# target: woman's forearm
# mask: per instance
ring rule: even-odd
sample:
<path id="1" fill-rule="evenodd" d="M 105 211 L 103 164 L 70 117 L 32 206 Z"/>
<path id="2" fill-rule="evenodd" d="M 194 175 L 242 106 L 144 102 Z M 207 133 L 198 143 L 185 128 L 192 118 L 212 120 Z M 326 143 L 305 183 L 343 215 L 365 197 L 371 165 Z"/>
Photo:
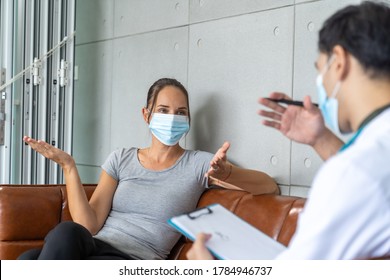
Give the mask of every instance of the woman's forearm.
<path id="1" fill-rule="evenodd" d="M 277 184 L 274 179 L 265 173 L 255 170 L 245 169 L 232 165 L 231 170 L 225 179 L 211 178 L 215 181 L 212 182 L 227 189 L 234 189 L 246 191 L 256 195 L 258 194 L 273 193 L 279 194 L 279 188 Z"/>
<path id="2" fill-rule="evenodd" d="M 95 229 L 97 222 L 96 215 L 94 211 L 89 204 L 85 191 L 80 179 L 74 160 L 62 168 L 63 170 L 65 180 L 68 199 L 69 209 L 71 215 L 74 222 L 78 223 L 82 225 L 88 229 L 91 233 L 95 231 Z"/>

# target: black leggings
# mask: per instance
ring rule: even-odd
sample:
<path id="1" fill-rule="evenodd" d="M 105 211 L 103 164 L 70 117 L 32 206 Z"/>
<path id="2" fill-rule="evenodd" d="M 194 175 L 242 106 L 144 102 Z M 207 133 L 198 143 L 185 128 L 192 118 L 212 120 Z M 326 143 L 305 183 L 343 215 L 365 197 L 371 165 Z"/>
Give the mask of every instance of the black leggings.
<path id="1" fill-rule="evenodd" d="M 67 221 L 59 224 L 45 236 L 44 244 L 42 249 L 32 249 L 25 252 L 19 256 L 19 260 L 70 260 L 127 260 L 131 259 L 128 255 L 113 247 L 107 243 L 93 237 L 87 229 L 81 225 L 73 222 Z"/>

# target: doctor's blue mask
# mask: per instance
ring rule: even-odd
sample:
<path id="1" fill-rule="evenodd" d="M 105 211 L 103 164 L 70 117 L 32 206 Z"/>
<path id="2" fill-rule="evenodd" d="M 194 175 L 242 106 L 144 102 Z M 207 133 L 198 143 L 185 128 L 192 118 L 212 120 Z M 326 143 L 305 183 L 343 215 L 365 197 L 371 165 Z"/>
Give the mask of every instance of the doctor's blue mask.
<path id="1" fill-rule="evenodd" d="M 334 88 L 332 93 L 330 97 L 328 97 L 325 89 L 323 83 L 323 77 L 328 71 L 330 66 L 334 60 L 333 54 L 327 63 L 324 68 L 317 77 L 316 82 L 318 98 L 319 98 L 319 107 L 321 111 L 326 124 L 328 125 L 330 129 L 337 133 L 341 133 L 339 128 L 338 119 L 338 101 L 336 97 L 339 91 L 341 85 L 341 81 L 338 81 Z"/>
<path id="2" fill-rule="evenodd" d="M 188 116 L 170 114 L 152 113 L 152 118 L 150 122 L 149 127 L 153 135 L 162 143 L 168 146 L 173 146 L 177 144 L 183 136 L 185 134 L 189 131 L 189 121 Z"/>

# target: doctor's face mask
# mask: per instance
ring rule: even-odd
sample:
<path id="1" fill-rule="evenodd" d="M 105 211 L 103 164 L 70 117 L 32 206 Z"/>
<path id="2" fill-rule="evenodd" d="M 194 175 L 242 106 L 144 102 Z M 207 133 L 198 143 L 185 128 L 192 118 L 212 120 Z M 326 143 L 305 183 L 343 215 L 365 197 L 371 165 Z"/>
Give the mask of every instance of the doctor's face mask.
<path id="1" fill-rule="evenodd" d="M 317 77 L 316 81 L 317 91 L 319 102 L 319 107 L 324 118 L 326 124 L 336 133 L 341 133 L 340 130 L 338 120 L 338 101 L 336 97 L 339 91 L 341 85 L 341 81 L 338 81 L 334 88 L 332 93 L 330 97 L 328 97 L 325 88 L 323 84 L 323 78 L 329 69 L 330 65 L 334 62 L 334 57 L 333 54 L 325 66 L 320 72 Z"/>

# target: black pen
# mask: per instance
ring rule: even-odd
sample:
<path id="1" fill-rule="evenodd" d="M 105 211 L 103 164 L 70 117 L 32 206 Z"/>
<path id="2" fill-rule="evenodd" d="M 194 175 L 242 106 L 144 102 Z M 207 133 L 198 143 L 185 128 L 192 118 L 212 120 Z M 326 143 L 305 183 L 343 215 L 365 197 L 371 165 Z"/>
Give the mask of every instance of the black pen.
<path id="1" fill-rule="evenodd" d="M 266 99 L 274 102 L 281 103 L 289 105 L 301 106 L 302 107 L 304 106 L 302 101 L 297 101 L 286 99 L 278 99 L 268 98 L 264 98 Z M 318 104 L 317 103 L 313 103 L 314 106 L 318 107 Z"/>

